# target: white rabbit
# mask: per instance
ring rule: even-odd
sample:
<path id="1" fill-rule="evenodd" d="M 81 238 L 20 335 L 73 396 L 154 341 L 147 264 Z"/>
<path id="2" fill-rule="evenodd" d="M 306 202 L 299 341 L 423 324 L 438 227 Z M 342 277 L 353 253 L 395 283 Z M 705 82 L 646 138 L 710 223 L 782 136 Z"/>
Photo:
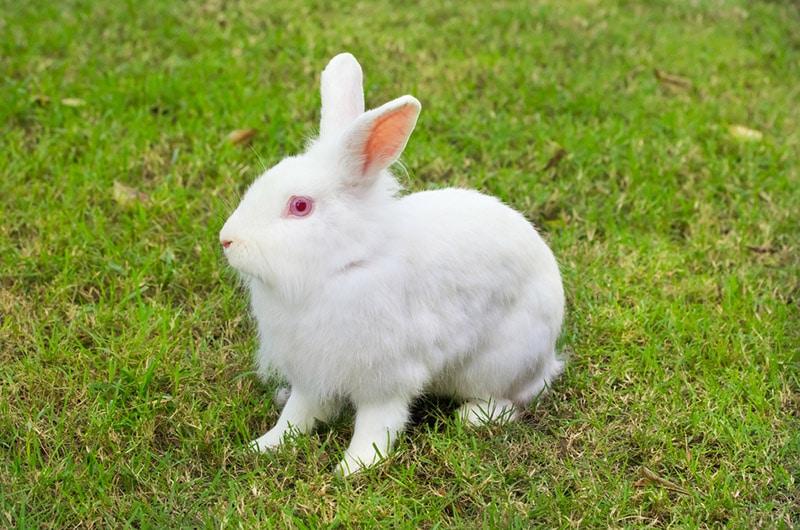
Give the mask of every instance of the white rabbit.
<path id="1" fill-rule="evenodd" d="M 408 421 L 410 401 L 426 392 L 463 400 L 459 415 L 473 424 L 514 417 L 517 406 L 525 406 L 542 393 L 565 365 L 555 350 L 563 319 L 565 302 L 559 268 L 551 251 L 525 217 L 495 199 L 472 190 L 450 189 L 420 192 L 398 197 L 399 185 L 387 168 L 401 156 L 422 107 L 415 98 L 406 95 L 365 113 L 361 68 L 353 56 L 345 53 L 332 58 L 321 77 L 322 110 L 319 137 L 300 155 L 284 159 L 255 181 L 220 232 L 220 240 L 229 263 L 240 272 L 249 290 L 260 342 L 256 360 L 261 374 L 279 373 L 291 383 L 291 392 L 276 425 L 252 444 L 262 452 L 280 445 L 289 434 L 309 432 L 318 421 L 328 422 L 346 400 L 355 406 L 355 432 L 337 471 L 345 475 L 369 466 L 386 456 Z"/>

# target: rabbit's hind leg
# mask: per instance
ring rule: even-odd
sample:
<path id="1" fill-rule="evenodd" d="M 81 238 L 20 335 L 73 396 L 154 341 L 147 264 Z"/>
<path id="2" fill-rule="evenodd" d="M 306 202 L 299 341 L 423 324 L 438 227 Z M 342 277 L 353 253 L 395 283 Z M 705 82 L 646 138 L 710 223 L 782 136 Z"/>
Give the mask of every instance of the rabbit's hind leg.
<path id="1" fill-rule="evenodd" d="M 478 426 L 493 422 L 504 423 L 516 419 L 517 415 L 517 411 L 514 404 L 511 400 L 503 398 L 491 397 L 479 399 L 471 399 L 466 402 L 458 409 L 457 414 L 460 419 L 474 425 Z"/>

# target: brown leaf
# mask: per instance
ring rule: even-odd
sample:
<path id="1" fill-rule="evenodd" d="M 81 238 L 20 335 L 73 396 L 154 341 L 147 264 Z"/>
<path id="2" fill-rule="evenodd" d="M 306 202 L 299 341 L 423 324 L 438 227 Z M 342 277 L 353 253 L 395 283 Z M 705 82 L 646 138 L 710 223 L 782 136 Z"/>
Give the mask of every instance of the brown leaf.
<path id="1" fill-rule="evenodd" d="M 150 199 L 148 195 L 133 188 L 125 185 L 117 181 L 114 181 L 113 186 L 113 196 L 117 203 L 123 206 L 127 206 L 133 204 L 137 201 L 143 203 L 147 202 Z"/>
<path id="2" fill-rule="evenodd" d="M 777 252 L 775 248 L 768 244 L 764 245 L 747 245 L 748 249 L 756 253 L 765 254 L 771 254 Z"/>
<path id="3" fill-rule="evenodd" d="M 552 155 L 545 165 L 543 169 L 544 170 L 555 168 L 562 160 L 567 154 L 567 150 L 561 147 Z"/>
<path id="4" fill-rule="evenodd" d="M 61 104 L 65 106 L 72 107 L 78 107 L 86 105 L 86 101 L 82 99 L 78 98 L 61 98 Z"/>
<path id="5" fill-rule="evenodd" d="M 246 145 L 250 143 L 254 137 L 257 131 L 256 129 L 240 129 L 234 131 L 230 133 L 228 137 L 230 142 L 235 146 L 242 146 Z"/>
<path id="6" fill-rule="evenodd" d="M 52 99 L 48 96 L 40 94 L 35 94 L 32 99 L 31 101 L 35 104 L 41 106 L 45 106 L 50 104 Z"/>
<path id="7" fill-rule="evenodd" d="M 693 88 L 691 79 L 684 77 L 664 72 L 654 68 L 654 74 L 657 80 L 663 84 L 672 88 L 689 89 Z"/>
<path id="8" fill-rule="evenodd" d="M 673 482 L 659 476 L 647 467 L 643 466 L 639 469 L 643 477 L 652 484 L 660 486 L 668 490 L 688 495 L 689 491 L 679 486 Z"/>

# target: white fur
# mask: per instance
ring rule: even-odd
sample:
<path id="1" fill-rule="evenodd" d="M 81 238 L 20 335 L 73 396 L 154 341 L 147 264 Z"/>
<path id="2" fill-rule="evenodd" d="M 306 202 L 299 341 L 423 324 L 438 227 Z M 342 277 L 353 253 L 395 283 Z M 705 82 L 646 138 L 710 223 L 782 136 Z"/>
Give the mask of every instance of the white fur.
<path id="1" fill-rule="evenodd" d="M 517 409 L 539 396 L 564 367 L 555 350 L 564 314 L 564 295 L 558 266 L 550 249 L 524 217 L 496 199 L 471 190 L 455 189 L 420 192 L 397 198 L 398 183 L 386 169 L 400 155 L 416 121 L 420 103 L 408 95 L 364 114 L 360 66 L 350 54 L 335 57 L 323 73 L 321 134 L 302 156 L 287 158 L 255 181 L 220 233 L 229 263 L 241 272 L 250 291 L 253 313 L 257 321 L 260 345 L 256 358 L 262 375 L 276 371 L 291 383 L 291 393 L 276 426 L 253 443 L 260 451 L 279 446 L 290 433 L 304 433 L 335 415 L 341 402 L 348 400 L 356 407 L 355 431 L 338 471 L 346 475 L 378 461 L 388 453 L 407 422 L 410 401 L 426 391 L 465 400 L 458 415 L 471 423 L 513 418 Z M 316 209 L 306 218 L 286 216 L 286 204 L 291 196 L 313 197 Z"/>

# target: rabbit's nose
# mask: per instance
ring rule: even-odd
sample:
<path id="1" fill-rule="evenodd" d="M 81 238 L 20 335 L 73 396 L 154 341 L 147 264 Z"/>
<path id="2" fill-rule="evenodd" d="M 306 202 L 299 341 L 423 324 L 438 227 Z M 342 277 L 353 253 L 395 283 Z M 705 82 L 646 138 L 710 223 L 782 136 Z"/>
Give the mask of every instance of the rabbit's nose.
<path id="1" fill-rule="evenodd" d="M 232 243 L 232 241 L 230 240 L 221 240 L 220 242 L 223 248 L 224 249 L 228 249 Z"/>

